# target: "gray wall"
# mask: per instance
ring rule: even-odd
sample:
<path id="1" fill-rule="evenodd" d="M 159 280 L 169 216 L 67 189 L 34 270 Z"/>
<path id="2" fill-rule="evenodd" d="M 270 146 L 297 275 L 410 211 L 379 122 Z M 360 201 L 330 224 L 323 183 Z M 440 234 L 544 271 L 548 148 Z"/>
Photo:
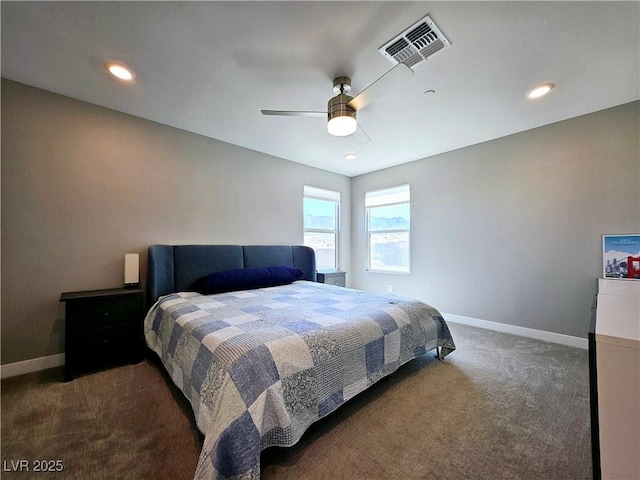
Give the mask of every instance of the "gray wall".
<path id="1" fill-rule="evenodd" d="M 352 182 L 352 284 L 359 288 L 383 292 L 392 284 L 394 293 L 416 297 L 447 313 L 580 337 L 587 336 L 591 303 L 596 290 L 596 279 L 602 276 L 601 235 L 607 233 L 636 233 L 640 231 L 640 189 L 639 102 L 625 105 L 354 178 Z M 364 193 L 368 191 L 402 183 L 410 183 L 412 204 L 411 271 L 410 275 L 394 275 L 365 272 Z"/>
<path id="2" fill-rule="evenodd" d="M 601 270 L 601 234 L 640 232 L 640 122 L 637 102 L 351 179 L 220 142 L 8 81 L 2 80 L 2 364 L 64 352 L 64 309 L 58 301 L 61 292 L 122 286 L 124 253 L 140 252 L 142 279 L 146 271 L 146 247 L 154 243 L 246 243 L 276 244 L 302 243 L 302 187 L 307 183 L 343 192 L 341 262 L 351 286 L 382 292 L 392 283 L 395 293 L 419 298 L 448 313 L 582 337 L 586 336 L 592 299 Z M 388 275 L 365 272 L 364 191 L 410 182 L 412 201 L 412 270 L 410 275 Z"/>
<path id="3" fill-rule="evenodd" d="M 310 184 L 343 192 L 341 263 L 348 269 L 350 238 L 350 179 L 144 120 L 12 82 L 2 80 L 2 364 L 64 352 L 64 308 L 58 301 L 61 292 L 119 287 L 123 286 L 124 253 L 140 252 L 142 280 L 146 272 L 146 247 L 155 243 L 301 244 L 303 240 L 302 215 L 303 184 Z"/>

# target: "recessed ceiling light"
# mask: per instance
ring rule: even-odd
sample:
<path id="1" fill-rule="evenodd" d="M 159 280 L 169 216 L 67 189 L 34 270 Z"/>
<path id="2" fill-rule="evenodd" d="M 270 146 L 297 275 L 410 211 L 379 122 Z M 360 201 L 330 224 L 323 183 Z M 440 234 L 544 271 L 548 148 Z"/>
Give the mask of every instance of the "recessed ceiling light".
<path id="1" fill-rule="evenodd" d="M 347 160 L 352 160 L 356 158 L 356 154 L 354 153 L 348 153 L 344 155 L 344 158 Z"/>
<path id="2" fill-rule="evenodd" d="M 552 83 L 546 83 L 537 86 L 530 90 L 527 94 L 527 98 L 538 98 L 547 94 L 556 86 Z"/>
<path id="3" fill-rule="evenodd" d="M 132 81 L 135 75 L 131 69 L 125 65 L 120 63 L 115 63 L 107 63 L 106 67 L 110 74 L 119 79 L 125 81 Z"/>

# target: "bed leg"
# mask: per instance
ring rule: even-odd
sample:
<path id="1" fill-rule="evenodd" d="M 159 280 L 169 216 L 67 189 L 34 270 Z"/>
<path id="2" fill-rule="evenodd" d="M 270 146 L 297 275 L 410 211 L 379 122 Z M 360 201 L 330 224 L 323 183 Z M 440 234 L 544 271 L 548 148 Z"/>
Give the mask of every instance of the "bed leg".
<path id="1" fill-rule="evenodd" d="M 436 351 L 435 356 L 438 360 L 442 360 L 440 352 L 440 347 L 436 347 Z"/>

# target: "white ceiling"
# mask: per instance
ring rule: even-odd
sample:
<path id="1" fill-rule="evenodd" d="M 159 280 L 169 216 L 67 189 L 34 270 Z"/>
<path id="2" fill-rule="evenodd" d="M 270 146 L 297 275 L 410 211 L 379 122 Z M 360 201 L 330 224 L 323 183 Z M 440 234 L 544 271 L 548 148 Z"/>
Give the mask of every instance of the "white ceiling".
<path id="1" fill-rule="evenodd" d="M 640 2 L 348 2 L 235 2 L 1 2 L 2 77 L 318 168 L 353 176 L 467 146 L 639 99 L 640 81 Z M 394 66 L 377 51 L 379 47 L 429 13 L 453 46 L 434 54 L 428 61 L 415 67 L 414 76 L 358 112 L 358 121 L 373 141 L 363 144 L 358 136 L 340 138 L 328 135 L 324 118 L 262 116 L 260 109 L 325 110 L 335 75 L 351 76 L 354 95 Z M 130 65 L 137 75 L 134 84 L 122 85 L 106 74 L 103 63 L 114 59 Z M 547 96 L 535 101 L 525 99 L 525 91 L 542 82 L 555 82 L 556 88 Z M 343 158 L 348 151 L 358 154 L 354 161 Z M 424 92 L 432 89 L 437 93 L 425 96 Z"/>

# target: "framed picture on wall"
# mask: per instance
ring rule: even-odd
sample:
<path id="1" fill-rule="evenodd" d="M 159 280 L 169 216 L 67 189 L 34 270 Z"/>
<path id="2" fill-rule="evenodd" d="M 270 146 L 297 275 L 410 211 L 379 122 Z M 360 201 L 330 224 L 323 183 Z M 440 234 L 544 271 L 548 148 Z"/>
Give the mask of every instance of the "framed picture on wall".
<path id="1" fill-rule="evenodd" d="M 602 235 L 603 255 L 603 278 L 609 278 L 632 279 L 640 280 L 640 234 L 621 234 L 617 235 Z"/>

